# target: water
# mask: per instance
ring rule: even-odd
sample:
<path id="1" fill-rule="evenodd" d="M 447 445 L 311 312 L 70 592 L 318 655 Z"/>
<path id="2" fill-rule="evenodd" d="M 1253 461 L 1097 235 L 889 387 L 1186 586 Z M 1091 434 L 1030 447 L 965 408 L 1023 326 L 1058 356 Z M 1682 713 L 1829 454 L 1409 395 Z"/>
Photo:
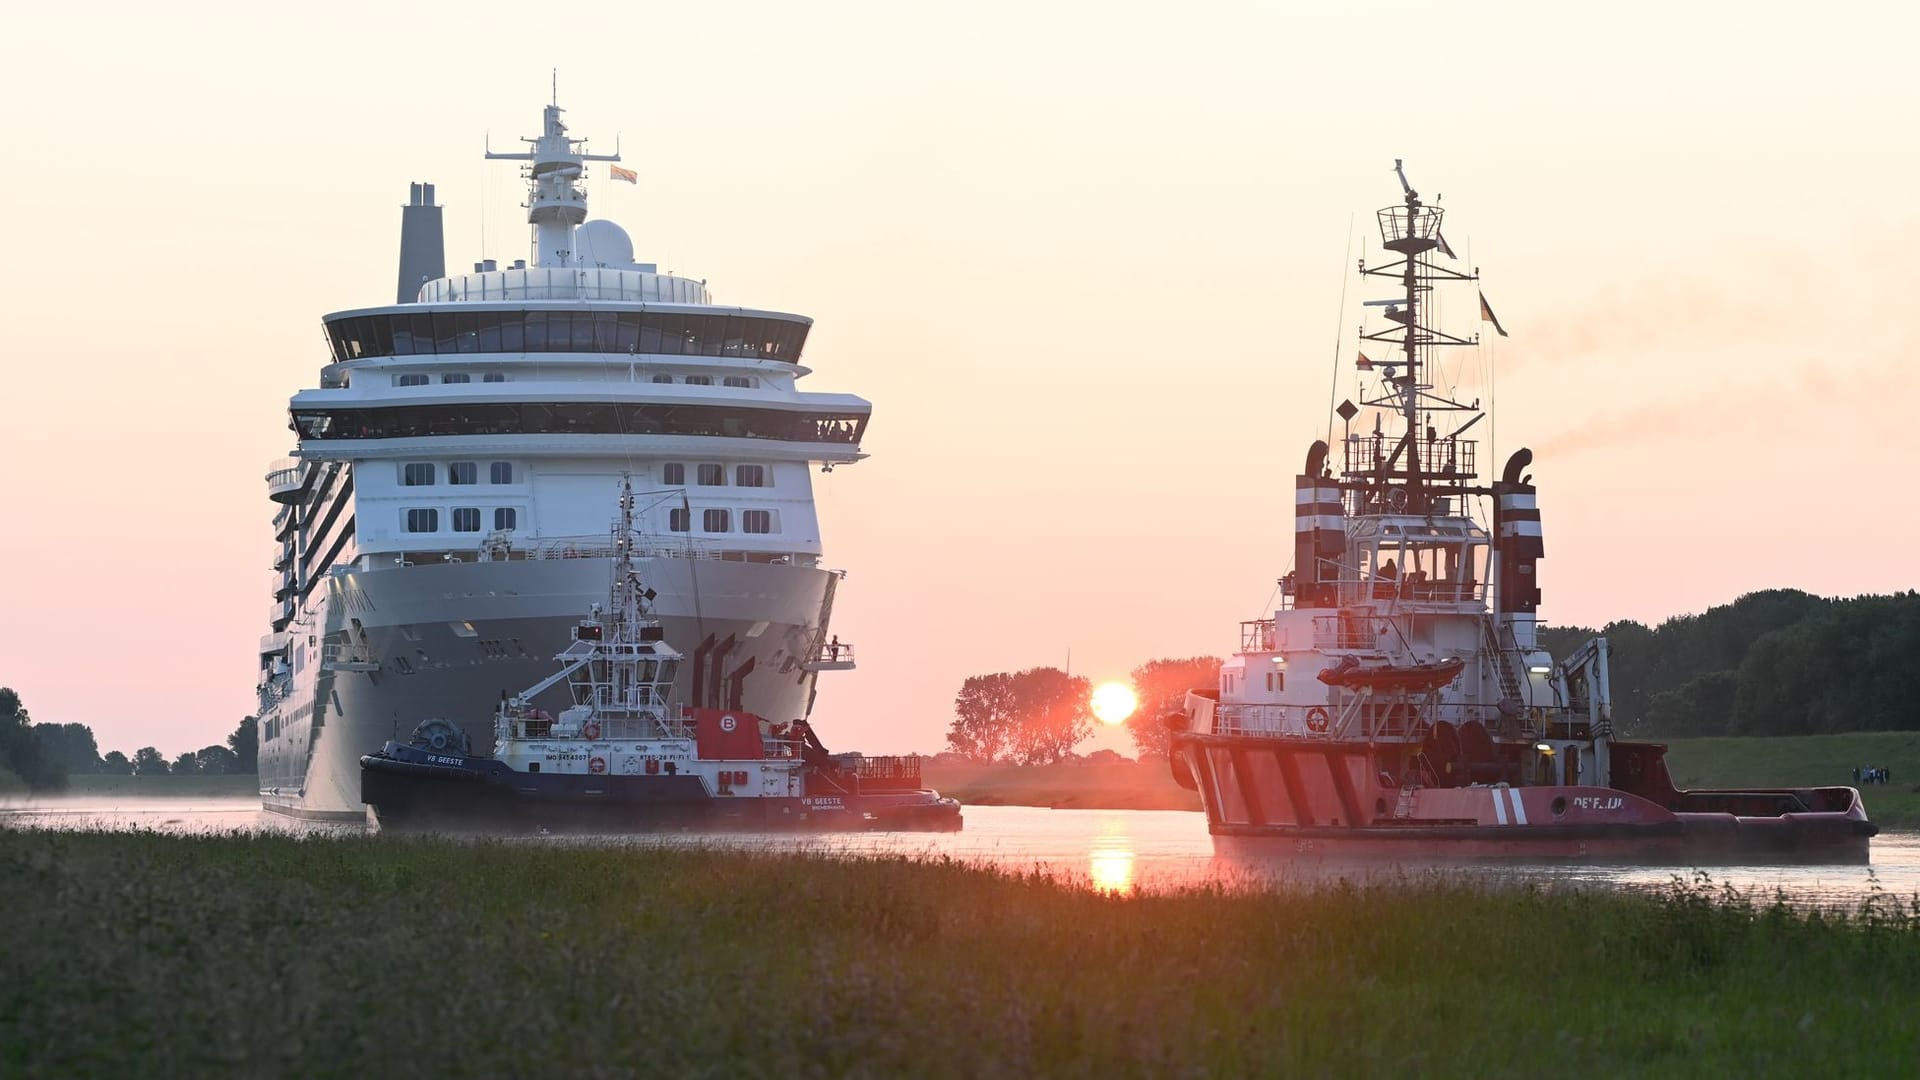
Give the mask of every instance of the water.
<path id="1" fill-rule="evenodd" d="M 645 845 L 708 843 L 759 850 L 945 857 L 1020 872 L 1037 872 L 1068 883 L 1104 891 L 1159 891 L 1199 885 L 1294 887 L 1340 881 L 1365 882 L 1431 874 L 1579 886 L 1656 887 L 1696 876 L 1688 867 L 1502 863 L 1496 868 L 1338 863 L 1288 856 L 1253 858 L 1216 856 L 1200 813 L 1178 811 L 1063 810 L 970 805 L 960 833 L 762 834 L 678 835 L 601 838 L 612 842 Z M 0 806 L 0 827 L 71 829 L 134 829 L 186 834 L 258 830 L 286 833 L 357 832 L 360 826 L 315 826 L 263 812 L 256 801 L 245 799 L 106 799 L 96 797 Z M 1920 833 L 1900 832 L 1875 837 L 1869 866 L 1717 866 L 1704 869 L 1714 883 L 1770 898 L 1777 890 L 1797 904 L 1854 906 L 1876 892 L 1907 901 L 1920 896 Z M 533 843 L 579 843 L 581 838 L 532 838 Z"/>

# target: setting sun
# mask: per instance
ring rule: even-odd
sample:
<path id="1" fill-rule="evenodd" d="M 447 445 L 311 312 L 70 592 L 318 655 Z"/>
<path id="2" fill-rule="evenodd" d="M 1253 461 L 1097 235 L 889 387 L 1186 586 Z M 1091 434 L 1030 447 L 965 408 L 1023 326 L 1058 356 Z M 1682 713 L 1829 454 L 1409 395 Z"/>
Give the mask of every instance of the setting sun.
<path id="1" fill-rule="evenodd" d="M 1116 725 L 1125 721 L 1137 707 L 1137 696 L 1128 684 L 1116 682 L 1108 682 L 1097 687 L 1091 694 L 1091 707 L 1095 716 L 1105 724 Z"/>

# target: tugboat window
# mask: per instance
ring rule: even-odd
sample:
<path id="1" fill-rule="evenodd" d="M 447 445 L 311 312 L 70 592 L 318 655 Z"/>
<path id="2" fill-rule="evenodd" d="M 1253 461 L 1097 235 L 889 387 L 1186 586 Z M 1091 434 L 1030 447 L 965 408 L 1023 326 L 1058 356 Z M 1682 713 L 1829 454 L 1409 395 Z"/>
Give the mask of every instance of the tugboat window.
<path id="1" fill-rule="evenodd" d="M 686 385 L 711 385 L 711 377 L 704 375 L 687 375 L 684 381 Z"/>
<path id="2" fill-rule="evenodd" d="M 494 513 L 494 522 L 493 527 L 496 531 L 511 530 L 517 528 L 517 512 L 515 508 L 497 508 Z"/>
<path id="3" fill-rule="evenodd" d="M 760 465 L 738 465 L 735 470 L 736 480 L 736 485 L 742 487 L 767 487 L 765 476 L 765 467 Z"/>
<path id="4" fill-rule="evenodd" d="M 698 468 L 698 484 L 702 486 L 726 486 L 725 467 L 719 464 L 701 464 Z"/>
<path id="5" fill-rule="evenodd" d="M 672 508 L 669 513 L 669 531 L 676 532 L 689 532 L 689 511 L 685 508 Z"/>
<path id="6" fill-rule="evenodd" d="M 481 517 L 479 508 L 455 508 L 452 513 L 452 520 L 453 530 L 457 532 L 476 532 L 480 530 Z"/>
<path id="7" fill-rule="evenodd" d="M 435 482 L 435 466 L 430 463 L 409 463 L 404 466 L 403 481 L 403 486 L 432 486 Z"/>
<path id="8" fill-rule="evenodd" d="M 742 512 L 741 523 L 743 532 L 751 534 L 764 534 L 772 532 L 772 516 L 770 511 L 764 510 L 748 510 Z"/>
<path id="9" fill-rule="evenodd" d="M 417 508 L 407 510 L 406 531 L 413 533 L 432 533 L 438 531 L 438 510 L 428 508 Z"/>
<path id="10" fill-rule="evenodd" d="M 658 384 L 670 384 L 674 382 L 673 376 L 664 374 L 657 374 L 652 377 L 652 382 Z"/>
<path id="11" fill-rule="evenodd" d="M 708 509 L 703 511 L 703 531 L 709 533 L 725 533 L 730 531 L 730 511 L 726 509 Z"/>
<path id="12" fill-rule="evenodd" d="M 448 478 L 451 485 L 471 485 L 477 483 L 477 463 L 471 462 L 454 462 L 449 465 Z"/>
<path id="13" fill-rule="evenodd" d="M 428 385 L 429 379 L 426 374 L 415 374 L 403 374 L 396 377 L 395 384 L 401 387 Z"/>
<path id="14" fill-rule="evenodd" d="M 470 374 L 464 373 L 448 373 L 442 375 L 441 380 L 443 384 L 466 384 L 471 382 L 471 378 Z"/>
<path id="15" fill-rule="evenodd" d="M 663 463 L 662 468 L 662 483 L 671 486 L 684 486 L 685 482 L 684 463 Z"/>
<path id="16" fill-rule="evenodd" d="M 498 485 L 513 484 L 513 465 L 509 462 L 492 462 L 490 468 L 490 483 Z"/>

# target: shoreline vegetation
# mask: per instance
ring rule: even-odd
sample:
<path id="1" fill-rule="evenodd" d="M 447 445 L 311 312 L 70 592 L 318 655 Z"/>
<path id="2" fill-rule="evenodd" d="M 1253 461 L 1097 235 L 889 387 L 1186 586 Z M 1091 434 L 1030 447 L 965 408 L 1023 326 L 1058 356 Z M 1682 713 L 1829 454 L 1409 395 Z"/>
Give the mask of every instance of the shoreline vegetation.
<path id="1" fill-rule="evenodd" d="M 1890 769 L 1894 782 L 1860 786 L 1870 818 L 1888 829 L 1920 829 L 1920 730 L 1803 736 L 1708 737 L 1665 740 L 1671 773 L 1679 787 L 1775 787 L 1852 784 L 1852 770 L 1863 765 Z M 1156 759 L 1060 763 L 1030 766 L 970 763 L 947 757 L 926 757 L 922 767 L 926 784 L 969 805 L 1035 806 L 1061 809 L 1200 810 L 1199 795 L 1175 785 L 1164 762 Z M 55 796 L 35 797 L 0 787 L 0 797 L 13 802 L 84 798 L 244 798 L 257 793 L 255 776 L 185 775 L 135 776 L 84 774 L 71 776 L 69 789 Z"/>
<path id="2" fill-rule="evenodd" d="M 945 861 L 811 856 L 608 844 L 457 842 L 421 838 L 0 831 L 0 1073 L 8 1075 L 717 1075 L 935 1076 L 1288 1075 L 1895 1075 L 1920 1053 L 1920 1013 L 1907 1006 L 1920 975 L 1920 905 L 1879 895 L 1850 911 L 1810 911 L 1734 893 L 1696 876 L 1653 891 L 1491 886 L 1461 874 L 1320 887 L 1113 895 Z"/>

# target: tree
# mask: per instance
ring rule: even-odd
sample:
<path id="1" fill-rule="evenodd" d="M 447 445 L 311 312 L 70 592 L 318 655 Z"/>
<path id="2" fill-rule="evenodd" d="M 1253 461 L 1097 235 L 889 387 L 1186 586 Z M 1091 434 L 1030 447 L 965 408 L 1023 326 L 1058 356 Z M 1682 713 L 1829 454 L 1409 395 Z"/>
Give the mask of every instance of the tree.
<path id="1" fill-rule="evenodd" d="M 132 764 L 124 753 L 116 750 L 105 755 L 102 760 L 101 773 L 113 775 L 129 775 L 132 771 Z"/>
<path id="2" fill-rule="evenodd" d="M 955 716 L 947 737 L 948 747 L 970 761 L 985 764 L 999 760 L 1013 746 L 1016 709 L 1012 675 L 1002 672 L 966 678 L 955 700 Z"/>
<path id="3" fill-rule="evenodd" d="M 231 771 L 239 774 L 258 773 L 258 725 L 256 717 L 251 715 L 243 718 L 234 732 L 227 737 L 226 742 L 236 759 Z"/>
<path id="4" fill-rule="evenodd" d="M 198 772 L 198 762 L 194 752 L 185 750 L 171 765 L 171 772 L 175 775 L 192 775 Z"/>
<path id="5" fill-rule="evenodd" d="M 1217 687 L 1222 660 L 1215 657 L 1194 657 L 1185 659 L 1160 659 L 1150 661 L 1132 670 L 1131 681 L 1139 703 L 1125 723 L 1141 757 L 1166 758 L 1168 751 L 1170 733 L 1165 723 L 1167 715 L 1184 712 L 1187 691 Z"/>
<path id="6" fill-rule="evenodd" d="M 1091 733 L 1094 722 L 1090 702 L 1091 684 L 1085 677 L 1071 676 L 1057 668 L 1044 667 L 1025 670 L 1011 677 L 1015 714 L 1013 755 L 1021 764 L 1030 765 L 1053 763 L 1060 760 Z"/>
<path id="7" fill-rule="evenodd" d="M 194 755 L 196 763 L 196 772 L 208 775 L 227 775 L 240 772 L 237 755 L 228 747 L 214 745 L 203 748 Z"/>
<path id="8" fill-rule="evenodd" d="M 42 723 L 33 725 L 31 732 L 38 745 L 42 756 L 68 774 L 91 774 L 99 771 L 101 763 L 94 734 L 89 726 L 78 723 L 53 724 Z"/>
<path id="9" fill-rule="evenodd" d="M 17 692 L 10 688 L 0 687 L 0 768 L 10 769 L 34 791 L 56 790 L 65 786 L 66 775 L 56 762 L 47 757 L 33 731 L 34 725 Z"/>
<path id="10" fill-rule="evenodd" d="M 169 771 L 168 763 L 162 754 L 153 745 L 138 749 L 132 760 L 132 770 L 134 775 L 142 776 L 167 775 Z"/>

